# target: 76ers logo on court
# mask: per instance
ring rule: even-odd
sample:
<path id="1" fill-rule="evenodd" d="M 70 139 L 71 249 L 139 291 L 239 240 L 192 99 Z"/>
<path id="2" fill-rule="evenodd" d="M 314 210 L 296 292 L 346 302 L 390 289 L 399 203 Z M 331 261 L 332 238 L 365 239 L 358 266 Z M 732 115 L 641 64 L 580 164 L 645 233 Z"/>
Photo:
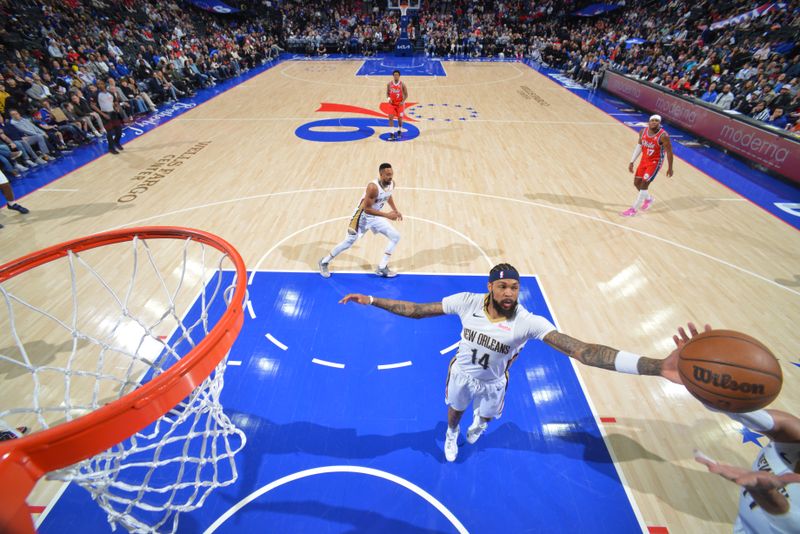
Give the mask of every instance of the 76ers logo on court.
<path id="1" fill-rule="evenodd" d="M 346 104 L 322 103 L 316 112 L 353 113 L 369 116 L 373 118 L 340 118 L 324 119 L 303 124 L 295 130 L 295 134 L 302 139 L 317 142 L 346 142 L 362 140 L 372 136 L 376 133 L 376 129 L 383 128 L 387 130 L 378 137 L 384 141 L 390 141 L 390 134 L 388 126 L 389 112 L 393 109 L 386 101 L 380 105 L 380 112 Z M 406 141 L 414 139 L 420 135 L 419 129 L 411 123 L 415 121 L 409 117 L 404 116 L 402 137 L 398 141 Z M 405 104 L 404 111 L 415 105 L 415 102 Z"/>

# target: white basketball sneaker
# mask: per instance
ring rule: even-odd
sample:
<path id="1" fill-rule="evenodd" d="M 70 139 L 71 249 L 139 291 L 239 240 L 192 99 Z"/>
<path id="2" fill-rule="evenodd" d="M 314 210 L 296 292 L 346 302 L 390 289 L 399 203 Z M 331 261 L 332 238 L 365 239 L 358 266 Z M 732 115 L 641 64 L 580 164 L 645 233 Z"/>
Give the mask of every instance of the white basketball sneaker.
<path id="1" fill-rule="evenodd" d="M 452 462 L 456 459 L 458 452 L 458 447 L 457 440 L 459 433 L 459 428 L 452 432 L 448 426 L 444 447 L 445 456 L 448 462 Z"/>
<path id="2" fill-rule="evenodd" d="M 331 275 L 329 269 L 329 265 L 328 263 L 324 263 L 322 259 L 318 262 L 319 271 L 322 277 L 325 278 L 330 278 Z"/>
<path id="3" fill-rule="evenodd" d="M 375 272 L 378 275 L 385 278 L 392 278 L 397 276 L 397 272 L 391 271 L 387 266 L 383 268 L 377 268 Z"/>
<path id="4" fill-rule="evenodd" d="M 478 409 L 474 409 L 474 415 L 472 425 L 467 429 L 466 439 L 469 444 L 473 444 L 477 441 L 487 428 L 488 424 L 482 421 Z"/>

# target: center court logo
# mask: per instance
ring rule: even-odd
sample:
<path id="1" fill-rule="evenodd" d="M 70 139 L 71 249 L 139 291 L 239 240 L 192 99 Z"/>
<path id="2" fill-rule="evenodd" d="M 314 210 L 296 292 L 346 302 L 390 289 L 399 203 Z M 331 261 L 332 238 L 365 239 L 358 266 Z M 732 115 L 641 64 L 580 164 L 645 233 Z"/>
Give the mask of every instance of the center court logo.
<path id="1" fill-rule="evenodd" d="M 316 112 L 346 113 L 353 113 L 373 118 L 345 117 L 317 120 L 302 125 L 295 130 L 295 135 L 307 141 L 322 142 L 347 142 L 363 140 L 372 136 L 376 133 L 376 128 L 387 128 L 389 113 L 391 109 L 390 105 L 385 102 L 380 105 L 380 112 L 346 104 L 322 103 Z M 403 134 L 400 141 L 408 141 L 417 138 L 420 133 L 419 129 L 411 123 L 416 121 L 406 115 L 403 124 Z M 379 134 L 379 138 L 384 141 L 390 141 L 388 130 L 385 134 Z M 404 112 L 417 103 L 406 103 Z"/>

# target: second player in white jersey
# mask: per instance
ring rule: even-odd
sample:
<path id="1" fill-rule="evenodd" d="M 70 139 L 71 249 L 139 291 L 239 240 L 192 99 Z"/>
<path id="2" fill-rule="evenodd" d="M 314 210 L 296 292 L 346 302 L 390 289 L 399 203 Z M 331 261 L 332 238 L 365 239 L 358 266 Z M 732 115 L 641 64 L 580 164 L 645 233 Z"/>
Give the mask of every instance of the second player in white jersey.
<path id="1" fill-rule="evenodd" d="M 475 378 L 487 381 L 504 379 L 509 368 L 527 342 L 532 339 L 543 340 L 546 335 L 557 329 L 550 321 L 543 317 L 531 313 L 520 304 L 512 317 L 503 317 L 499 320 L 492 320 L 487 314 L 489 299 L 487 294 L 467 293 L 459 293 L 442 299 L 442 306 L 444 313 L 458 315 L 462 323 L 461 338 L 453 366 L 458 369 Z"/>
<path id="2" fill-rule="evenodd" d="M 402 215 L 397 209 L 392 196 L 394 192 L 393 170 L 390 164 L 384 163 L 379 166 L 379 178 L 369 183 L 364 194 L 361 198 L 347 228 L 347 235 L 344 240 L 335 246 L 328 255 L 321 259 L 318 263 L 321 275 L 326 278 L 330 277 L 329 264 L 337 256 L 349 248 L 368 231 L 382 234 L 389 240 L 383 256 L 375 272 L 380 276 L 390 278 L 395 276 L 394 272 L 389 269 L 388 262 L 394 250 L 400 239 L 400 234 L 389 221 L 402 220 Z M 387 202 L 392 210 L 387 212 L 382 210 Z"/>
<path id="3" fill-rule="evenodd" d="M 773 514 L 768 512 L 758 503 L 751 490 L 743 489 L 739 504 L 739 513 L 734 528 L 734 534 L 783 534 L 800 533 L 800 483 L 794 483 L 775 489 L 788 503 L 788 510 L 780 514 Z M 762 448 L 752 466 L 752 471 L 767 472 L 778 476 L 794 473 L 800 464 L 800 443 L 783 443 L 772 441 Z"/>
<path id="4" fill-rule="evenodd" d="M 362 235 L 370 230 L 374 233 L 383 233 L 383 224 L 391 226 L 387 219 L 382 216 L 377 216 L 365 211 L 367 201 L 368 193 L 365 193 L 359 201 L 348 225 L 348 234 L 353 235 Z M 377 179 L 369 183 L 375 186 L 376 195 L 371 200 L 371 210 L 377 211 L 381 211 L 385 205 L 391 198 L 394 191 L 394 182 L 383 183 Z"/>

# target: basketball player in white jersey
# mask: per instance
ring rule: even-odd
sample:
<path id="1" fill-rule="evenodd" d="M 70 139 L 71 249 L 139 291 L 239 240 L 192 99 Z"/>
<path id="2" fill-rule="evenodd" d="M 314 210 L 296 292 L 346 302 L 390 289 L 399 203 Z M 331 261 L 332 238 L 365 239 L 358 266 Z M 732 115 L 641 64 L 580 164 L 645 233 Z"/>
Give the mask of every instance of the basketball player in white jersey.
<path id="1" fill-rule="evenodd" d="M 750 470 L 719 463 L 699 451 L 695 451 L 695 459 L 708 467 L 709 471 L 717 474 L 743 487 L 739 502 L 739 513 L 733 528 L 733 534 L 781 534 L 800 533 L 800 418 L 779 410 L 764 409 L 746 413 L 721 412 L 753 431 L 765 435 L 770 441 L 760 451 Z M 673 337 L 679 349 L 691 339 L 681 327 L 678 336 Z M 691 338 L 699 333 L 694 325 L 689 323 Z M 710 326 L 706 325 L 706 331 L 711 330 Z"/>
<path id="2" fill-rule="evenodd" d="M 348 294 L 339 302 L 343 304 L 351 301 L 364 305 L 374 305 L 398 315 L 417 319 L 448 314 L 459 315 L 462 325 L 461 338 L 456 355 L 451 361 L 446 383 L 445 398 L 448 407 L 448 428 L 445 440 L 445 456 L 448 461 L 455 461 L 458 451 L 459 423 L 470 402 L 473 406 L 473 421 L 466 434 L 467 443 L 475 443 L 486 429 L 489 422 L 501 416 L 508 382 L 508 370 L 528 340 L 535 339 L 544 342 L 565 354 L 587 365 L 634 374 L 659 375 L 677 382 L 677 350 L 666 360 L 657 360 L 618 350 L 602 345 L 588 344 L 557 331 L 554 325 L 546 318 L 530 313 L 517 302 L 520 290 L 519 273 L 510 264 L 498 264 L 490 270 L 488 282 L 488 293 L 460 293 L 445 297 L 442 301 L 423 304 L 382 298 L 358 294 Z"/>
<path id="3" fill-rule="evenodd" d="M 393 79 L 387 83 L 386 96 L 391 108 L 388 119 L 390 131 L 393 128 L 394 116 L 397 116 L 398 124 L 398 129 L 390 134 L 389 140 L 397 140 L 401 138 L 405 103 L 408 97 L 408 91 L 406 85 L 400 79 L 400 70 L 394 70 L 392 75 Z"/>
<path id="4" fill-rule="evenodd" d="M 321 275 L 326 278 L 330 277 L 329 263 L 338 255 L 349 248 L 368 231 L 384 234 L 389 241 L 382 259 L 375 272 L 381 277 L 392 278 L 397 274 L 389 269 L 388 262 L 400 238 L 400 234 L 389 221 L 394 220 L 402 221 L 402 214 L 398 211 L 392 196 L 394 191 L 393 170 L 389 163 L 382 163 L 379 167 L 379 178 L 369 183 L 350 221 L 345 239 L 340 243 L 326 256 L 320 260 L 318 264 Z M 391 208 L 390 212 L 381 211 L 387 202 Z"/>

